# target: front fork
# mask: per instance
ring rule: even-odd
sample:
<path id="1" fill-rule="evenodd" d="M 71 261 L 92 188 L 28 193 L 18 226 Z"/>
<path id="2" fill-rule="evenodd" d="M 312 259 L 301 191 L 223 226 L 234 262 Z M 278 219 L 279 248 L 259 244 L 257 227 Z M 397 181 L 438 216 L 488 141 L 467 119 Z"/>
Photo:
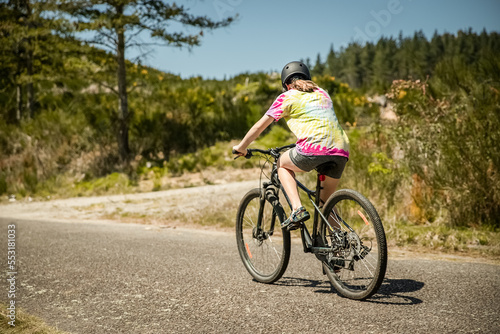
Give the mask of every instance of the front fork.
<path id="1" fill-rule="evenodd" d="M 270 228 L 267 232 L 270 235 L 272 235 L 275 227 L 276 221 L 277 216 L 279 221 L 279 228 L 281 228 L 281 224 L 286 218 L 286 214 L 284 210 L 279 201 L 279 190 L 273 187 L 272 183 L 267 183 L 267 182 L 263 184 L 264 190 L 263 195 L 260 199 L 259 222 L 258 226 L 260 227 L 262 219 L 262 214 L 266 200 L 272 205 L 273 211 Z"/>
<path id="2" fill-rule="evenodd" d="M 263 190 L 261 193 L 260 199 L 259 214 L 257 222 L 257 226 L 254 228 L 252 233 L 254 238 L 260 241 L 266 240 L 268 238 L 273 235 L 276 222 L 276 217 L 278 217 L 280 226 L 281 229 L 281 224 L 286 218 L 285 210 L 284 210 L 279 201 L 279 190 L 276 190 L 272 183 L 267 182 L 263 184 Z M 266 231 L 262 230 L 262 220 L 264 216 L 264 208 L 267 200 L 273 207 L 273 213 L 271 217 L 271 225 L 269 226 L 269 230 Z"/>

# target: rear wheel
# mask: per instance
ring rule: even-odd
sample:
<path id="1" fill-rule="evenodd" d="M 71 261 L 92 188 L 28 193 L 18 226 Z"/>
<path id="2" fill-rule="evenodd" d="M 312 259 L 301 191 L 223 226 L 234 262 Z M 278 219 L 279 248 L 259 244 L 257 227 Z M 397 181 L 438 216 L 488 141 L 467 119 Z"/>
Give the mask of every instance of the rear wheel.
<path id="1" fill-rule="evenodd" d="M 275 213 L 270 203 L 263 198 L 263 190 L 258 188 L 250 191 L 243 197 L 238 210 L 236 224 L 236 235 L 238 250 L 243 263 L 250 274 L 258 281 L 264 283 L 272 283 L 278 280 L 284 273 L 288 264 L 290 253 L 290 233 L 282 230 L 280 226 L 280 222 Z"/>
<path id="2" fill-rule="evenodd" d="M 327 255 L 327 260 L 323 262 L 323 269 L 332 284 L 340 294 L 348 298 L 360 300 L 368 298 L 376 292 L 384 279 L 387 263 L 387 247 L 384 229 L 378 214 L 373 206 L 364 196 L 353 190 L 344 189 L 334 193 L 325 204 L 323 214 L 333 228 L 335 232 L 324 222 L 320 225 L 320 234 L 325 245 L 332 248 L 332 253 Z"/>

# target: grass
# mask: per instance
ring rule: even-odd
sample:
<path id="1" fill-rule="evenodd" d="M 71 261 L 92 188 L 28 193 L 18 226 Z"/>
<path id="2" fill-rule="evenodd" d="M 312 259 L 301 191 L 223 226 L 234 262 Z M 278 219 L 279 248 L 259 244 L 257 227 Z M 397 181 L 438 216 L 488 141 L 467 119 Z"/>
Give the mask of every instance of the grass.
<path id="1" fill-rule="evenodd" d="M 15 326 L 13 327 L 8 324 L 9 321 L 11 321 L 7 316 L 7 305 L 3 303 L 0 303 L 0 332 L 7 334 L 63 334 L 67 333 L 49 326 L 41 319 L 35 316 L 29 314 L 22 309 L 16 308 L 16 313 Z"/>
<path id="2" fill-rule="evenodd" d="M 426 249 L 431 251 L 435 251 L 468 255 L 498 257 L 500 256 L 500 233 L 487 228 L 456 228 L 448 226 L 444 224 L 430 224 L 420 225 L 399 221 L 397 222 L 385 222 L 385 228 L 387 237 L 389 244 L 401 247 L 409 248 L 416 247 Z"/>

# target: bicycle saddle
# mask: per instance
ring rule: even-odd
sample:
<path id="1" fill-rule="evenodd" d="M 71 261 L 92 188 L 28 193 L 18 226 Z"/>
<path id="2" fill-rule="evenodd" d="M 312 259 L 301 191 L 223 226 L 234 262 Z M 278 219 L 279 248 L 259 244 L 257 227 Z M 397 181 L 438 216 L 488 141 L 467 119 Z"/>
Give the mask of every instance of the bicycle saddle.
<path id="1" fill-rule="evenodd" d="M 317 166 L 315 169 L 319 174 L 323 174 L 324 175 L 326 171 L 331 170 L 329 169 L 334 168 L 338 165 L 335 162 L 331 161 L 330 161 Z"/>

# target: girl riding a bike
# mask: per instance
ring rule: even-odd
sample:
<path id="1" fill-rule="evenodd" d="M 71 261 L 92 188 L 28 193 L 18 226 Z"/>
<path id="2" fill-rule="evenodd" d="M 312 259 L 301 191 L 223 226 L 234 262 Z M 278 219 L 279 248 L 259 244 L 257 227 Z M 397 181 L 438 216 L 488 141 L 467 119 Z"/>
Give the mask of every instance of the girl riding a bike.
<path id="1" fill-rule="evenodd" d="M 349 141 L 335 114 L 332 101 L 327 92 L 313 82 L 308 67 L 301 62 L 296 61 L 286 64 L 281 74 L 282 85 L 285 91 L 274 102 L 266 113 L 248 132 L 239 144 L 232 148 L 241 156 L 246 156 L 248 146 L 274 121 L 285 118 L 290 129 L 297 138 L 296 147 L 282 154 L 278 163 L 278 175 L 281 183 L 290 200 L 292 207 L 292 212 L 289 218 L 282 223 L 282 227 L 291 230 L 299 228 L 303 222 L 309 219 L 310 215 L 301 203 L 295 179 L 295 172 L 308 172 L 321 166 L 320 173 L 327 177 L 322 182 L 321 202 L 325 202 L 335 191 L 349 156 Z"/>

